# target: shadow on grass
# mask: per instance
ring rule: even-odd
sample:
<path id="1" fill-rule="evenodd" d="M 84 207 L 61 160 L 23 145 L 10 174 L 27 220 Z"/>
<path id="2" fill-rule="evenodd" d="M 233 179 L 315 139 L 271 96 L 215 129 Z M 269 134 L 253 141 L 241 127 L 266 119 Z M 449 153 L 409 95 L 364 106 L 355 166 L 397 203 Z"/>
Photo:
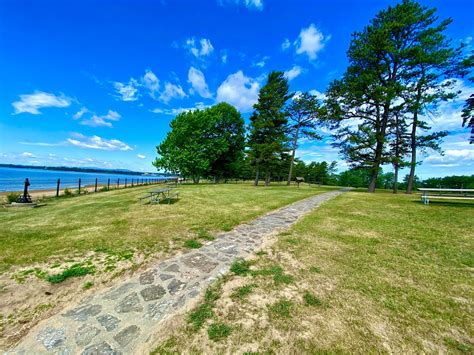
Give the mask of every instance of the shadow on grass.
<path id="1" fill-rule="evenodd" d="M 455 200 L 451 201 L 438 201 L 430 200 L 429 204 L 425 206 L 428 206 L 426 207 L 433 206 L 449 207 L 468 208 L 474 208 L 474 200 L 472 201 L 466 201 L 458 200 L 460 201 Z M 421 204 L 423 203 L 419 200 L 415 200 L 411 202 L 414 203 Z"/>

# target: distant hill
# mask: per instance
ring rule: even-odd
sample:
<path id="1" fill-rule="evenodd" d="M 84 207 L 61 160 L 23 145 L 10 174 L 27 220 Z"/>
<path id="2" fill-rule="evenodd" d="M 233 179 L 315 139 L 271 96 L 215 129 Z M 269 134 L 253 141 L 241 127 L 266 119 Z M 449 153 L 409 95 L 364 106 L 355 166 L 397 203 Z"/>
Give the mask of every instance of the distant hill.
<path id="1" fill-rule="evenodd" d="M 150 175 L 171 176 L 176 174 L 163 173 L 139 172 L 133 171 L 125 169 L 106 169 L 91 167 L 68 167 L 62 166 L 58 167 L 54 166 L 36 166 L 28 165 L 6 164 L 0 164 L 0 167 L 14 168 L 25 169 L 37 169 L 59 171 L 72 171 L 76 172 L 99 173 L 117 174 L 136 175 Z"/>

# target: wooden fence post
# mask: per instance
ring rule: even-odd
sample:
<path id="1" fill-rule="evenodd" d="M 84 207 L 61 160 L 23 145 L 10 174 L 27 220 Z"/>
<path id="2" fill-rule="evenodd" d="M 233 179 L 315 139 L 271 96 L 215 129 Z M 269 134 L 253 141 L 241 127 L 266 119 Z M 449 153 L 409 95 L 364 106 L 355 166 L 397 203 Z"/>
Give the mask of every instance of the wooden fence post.
<path id="1" fill-rule="evenodd" d="M 108 178 L 107 190 L 110 190 L 110 178 Z"/>
<path id="2" fill-rule="evenodd" d="M 125 189 L 127 186 L 127 178 L 125 178 Z"/>
<path id="3" fill-rule="evenodd" d="M 60 179 L 57 180 L 56 196 L 57 197 L 59 196 L 60 184 Z"/>
<path id="4" fill-rule="evenodd" d="M 80 196 L 81 192 L 81 178 L 79 178 L 78 185 L 78 193 Z"/>
<path id="5" fill-rule="evenodd" d="M 98 179 L 96 177 L 95 182 L 95 192 L 97 192 Z"/>
<path id="6" fill-rule="evenodd" d="M 119 188 L 120 184 L 120 179 L 118 179 L 117 182 L 117 188 Z"/>

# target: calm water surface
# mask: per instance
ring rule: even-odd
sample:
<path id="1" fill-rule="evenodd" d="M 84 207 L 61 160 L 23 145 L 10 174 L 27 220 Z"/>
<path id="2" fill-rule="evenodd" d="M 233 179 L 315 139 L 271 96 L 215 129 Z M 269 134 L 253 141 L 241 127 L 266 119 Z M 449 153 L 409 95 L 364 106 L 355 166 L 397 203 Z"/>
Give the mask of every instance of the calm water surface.
<path id="1" fill-rule="evenodd" d="M 124 184 L 126 178 L 129 185 L 133 179 L 134 183 L 139 179 L 165 179 L 167 178 L 159 174 L 153 175 L 129 175 L 121 174 L 93 173 L 66 171 L 58 171 L 39 169 L 30 169 L 8 168 L 0 167 L 0 192 L 11 191 L 22 191 L 23 189 L 25 178 L 29 178 L 30 185 L 29 190 L 41 190 L 56 189 L 57 179 L 61 179 L 61 188 L 77 188 L 79 177 L 81 180 L 81 185 L 94 185 L 96 177 L 98 180 L 98 184 L 107 184 L 109 178 L 111 186 L 115 186 L 120 178 L 120 186 Z"/>

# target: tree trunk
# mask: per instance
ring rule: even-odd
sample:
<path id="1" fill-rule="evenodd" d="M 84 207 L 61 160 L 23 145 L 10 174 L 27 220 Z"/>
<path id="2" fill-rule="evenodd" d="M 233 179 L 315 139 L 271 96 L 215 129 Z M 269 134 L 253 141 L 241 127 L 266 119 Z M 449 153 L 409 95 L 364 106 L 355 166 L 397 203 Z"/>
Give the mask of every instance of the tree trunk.
<path id="1" fill-rule="evenodd" d="M 416 149 L 417 147 L 416 140 L 417 118 L 418 113 L 419 112 L 415 111 L 413 116 L 413 120 L 411 138 L 411 153 L 410 172 L 407 187 L 406 193 L 408 194 L 412 194 L 414 185 L 414 181 L 416 164 Z"/>
<path id="2" fill-rule="evenodd" d="M 257 167 L 256 172 L 256 174 L 254 182 L 254 186 L 258 186 L 259 182 L 259 170 Z"/>
<path id="3" fill-rule="evenodd" d="M 198 176 L 193 176 L 193 182 L 194 184 L 198 184 L 200 180 L 200 177 Z"/>
<path id="4" fill-rule="evenodd" d="M 396 194 L 397 194 L 398 190 L 398 180 L 399 166 L 397 162 L 394 167 L 394 174 L 393 189 L 393 193 Z"/>
<path id="5" fill-rule="evenodd" d="M 266 172 L 265 181 L 265 186 L 269 186 L 270 182 L 270 171 L 268 171 Z"/>
<path id="6" fill-rule="evenodd" d="M 299 133 L 299 126 L 298 126 L 295 133 L 295 137 L 293 142 L 292 157 L 291 157 L 289 173 L 287 182 L 287 186 L 290 186 L 292 177 L 292 173 L 295 157 L 296 150 L 297 146 L 297 142 Z"/>
<path id="7" fill-rule="evenodd" d="M 375 192 L 377 180 L 378 177 L 380 164 L 382 156 L 383 145 L 383 141 L 378 140 L 376 146 L 376 151 L 375 155 L 374 164 L 371 169 L 372 170 L 371 174 L 371 178 L 368 189 L 368 192 L 372 193 Z"/>

